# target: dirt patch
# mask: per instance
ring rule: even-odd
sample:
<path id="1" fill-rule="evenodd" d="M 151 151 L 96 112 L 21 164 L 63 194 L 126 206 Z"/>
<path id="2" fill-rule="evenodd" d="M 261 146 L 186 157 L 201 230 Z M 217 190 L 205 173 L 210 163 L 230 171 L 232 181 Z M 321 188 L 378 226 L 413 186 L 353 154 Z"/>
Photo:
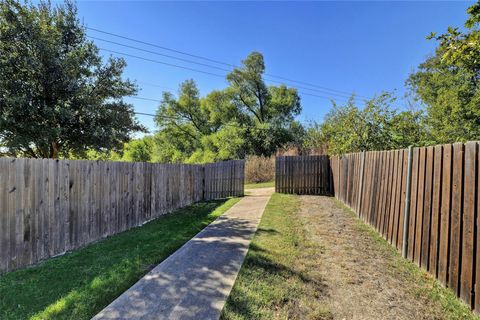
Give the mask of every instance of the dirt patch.
<path id="1" fill-rule="evenodd" d="M 318 297 L 329 310 L 329 317 L 333 319 L 442 319 L 446 318 L 440 305 L 432 303 L 426 294 L 422 294 L 421 285 L 405 269 L 398 265 L 401 258 L 387 245 L 371 234 L 351 212 L 341 207 L 334 198 L 314 196 L 301 196 L 302 205 L 299 214 L 304 224 L 306 238 L 312 244 L 306 247 L 297 266 L 307 274 L 309 279 L 321 282 L 321 289 L 318 293 Z"/>

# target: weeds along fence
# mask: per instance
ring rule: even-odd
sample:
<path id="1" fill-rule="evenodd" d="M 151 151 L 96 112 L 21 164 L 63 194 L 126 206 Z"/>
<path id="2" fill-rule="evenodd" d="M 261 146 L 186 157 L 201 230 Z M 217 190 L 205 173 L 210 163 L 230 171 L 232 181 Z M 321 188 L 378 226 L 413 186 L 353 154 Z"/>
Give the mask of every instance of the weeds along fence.
<path id="1" fill-rule="evenodd" d="M 243 195 L 244 161 L 230 161 L 201 165 L 139 163 L 40 159 L 0 158 L 0 272 L 13 270 L 85 245 L 93 241 L 121 232 L 184 206 L 200 201 Z"/>
<path id="2" fill-rule="evenodd" d="M 330 157 L 330 165 L 332 176 L 332 190 L 334 195 L 358 214 L 360 218 L 375 228 L 391 244 L 401 250 L 405 257 L 433 275 L 445 286 L 451 288 L 458 296 L 475 310 L 480 312 L 480 193 L 480 162 L 478 141 L 399 150 L 356 153 Z"/>

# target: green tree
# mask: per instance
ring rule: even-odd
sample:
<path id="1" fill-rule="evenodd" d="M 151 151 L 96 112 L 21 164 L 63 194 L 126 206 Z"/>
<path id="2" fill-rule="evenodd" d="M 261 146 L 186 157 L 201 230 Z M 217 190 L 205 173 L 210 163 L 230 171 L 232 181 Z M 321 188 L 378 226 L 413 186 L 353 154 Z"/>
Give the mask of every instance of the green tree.
<path id="1" fill-rule="evenodd" d="M 437 41 L 438 45 L 434 55 L 421 64 L 416 72 L 412 73 L 406 83 L 415 95 L 426 105 L 427 115 L 427 124 L 434 143 L 447 143 L 478 139 L 480 135 L 480 92 L 479 88 L 480 72 L 480 32 L 479 28 L 480 16 L 480 4 L 476 3 L 467 10 L 469 17 L 465 24 L 467 31 L 461 31 L 457 28 L 449 27 L 446 33 L 439 35 L 433 33 L 428 37 Z"/>
<path id="2" fill-rule="evenodd" d="M 149 136 L 146 136 L 140 139 L 135 139 L 125 144 L 123 151 L 123 157 L 121 158 L 123 161 L 136 162 L 149 162 L 152 160 L 153 146 L 153 138 Z"/>
<path id="3" fill-rule="evenodd" d="M 307 129 L 306 147 L 327 148 L 329 154 L 340 154 L 354 152 L 374 150 L 384 150 L 404 148 L 410 145 L 421 145 L 425 143 L 427 135 L 424 123 L 423 113 L 419 111 L 406 111 L 398 112 L 393 106 L 396 99 L 391 93 L 384 93 L 367 101 L 365 106 L 362 110 L 356 106 L 352 97 L 345 106 L 334 105 L 332 110 L 327 114 L 322 125 L 316 124 Z"/>
<path id="4" fill-rule="evenodd" d="M 198 88 L 193 80 L 187 80 L 180 85 L 177 100 L 170 92 L 164 92 L 162 101 L 156 115 L 155 120 L 157 126 L 159 130 L 154 139 L 156 146 L 154 149 L 155 157 L 155 161 L 166 162 L 184 162 L 197 150 L 201 148 L 202 142 L 202 137 L 210 134 L 219 129 L 218 125 L 214 123 L 209 122 L 210 113 L 208 108 L 202 106 Z"/>
<path id="5" fill-rule="evenodd" d="M 233 70 L 227 77 L 230 84 L 227 92 L 231 99 L 231 103 L 236 107 L 236 117 L 238 122 L 247 128 L 246 135 L 246 145 L 250 154 L 269 156 L 275 152 L 278 148 L 295 140 L 295 135 L 298 125 L 293 118 L 301 113 L 300 98 L 295 88 L 288 88 L 284 85 L 267 87 L 263 79 L 265 68 L 263 56 L 257 52 L 253 52 L 242 62 L 242 66 Z"/>
<path id="6" fill-rule="evenodd" d="M 241 67 L 234 70 L 226 77 L 230 84 L 226 89 L 213 91 L 204 97 L 200 96 L 198 88 L 192 79 L 181 84 L 177 99 L 170 93 L 164 93 L 156 118 L 158 130 L 155 136 L 154 161 L 171 162 L 181 161 L 192 162 L 201 162 L 239 158 L 244 158 L 247 154 L 272 155 L 278 148 L 291 143 L 299 143 L 303 134 L 303 128 L 294 118 L 301 112 L 300 99 L 295 89 L 279 86 L 266 86 L 262 78 L 265 68 L 262 54 L 254 52 L 243 61 Z"/>
<path id="7" fill-rule="evenodd" d="M 101 151 L 121 148 L 124 142 L 129 140 L 131 133 L 145 129 L 135 119 L 132 106 L 124 102 L 122 98 L 136 93 L 136 86 L 131 81 L 121 79 L 126 62 L 122 59 L 110 58 L 107 63 L 103 63 L 97 47 L 92 42 L 87 40 L 85 29 L 77 18 L 76 6 L 70 1 L 52 8 L 49 2 L 42 2 L 36 6 L 28 2 L 22 3 L 15 0 L 0 1 L 0 149 L 8 155 L 53 158 L 61 156 L 66 157 L 73 154 L 85 154 L 87 150 Z"/>
<path id="8" fill-rule="evenodd" d="M 404 148 L 408 146 L 422 146 L 436 144 L 432 140 L 426 122 L 425 114 L 423 110 L 409 110 L 407 111 L 403 111 L 394 115 L 391 120 L 391 130 L 392 146 L 395 148 Z"/>

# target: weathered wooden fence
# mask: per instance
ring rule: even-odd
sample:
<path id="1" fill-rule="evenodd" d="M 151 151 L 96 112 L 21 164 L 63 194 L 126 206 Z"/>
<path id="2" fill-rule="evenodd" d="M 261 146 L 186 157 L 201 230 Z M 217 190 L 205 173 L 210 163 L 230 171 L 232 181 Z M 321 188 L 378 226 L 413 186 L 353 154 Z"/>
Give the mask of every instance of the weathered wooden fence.
<path id="1" fill-rule="evenodd" d="M 417 148 L 413 148 L 410 157 L 408 149 L 389 151 L 378 151 L 332 156 L 330 160 L 333 181 L 332 185 L 334 195 L 357 213 L 361 219 L 370 224 L 388 241 L 399 249 L 404 248 L 406 257 L 436 277 L 444 285 L 452 289 L 457 295 L 474 309 L 480 312 L 480 193 L 480 162 L 478 142 L 468 142 Z M 411 174 L 407 175 L 409 162 L 411 166 Z M 408 217 L 404 229 L 405 213 Z M 407 240 L 404 247 L 404 231 Z M 410 193 L 406 191 L 410 182 Z"/>
<path id="2" fill-rule="evenodd" d="M 284 156 L 276 157 L 275 170 L 275 190 L 280 193 L 299 194 L 328 195 L 332 195 L 332 178 L 328 156 L 324 155 L 316 156 Z"/>
<path id="3" fill-rule="evenodd" d="M 0 158 L 0 272 L 16 269 L 85 245 L 91 242 L 142 224 L 159 216 L 198 201 L 243 195 L 243 187 L 244 165 L 243 161 L 232 161 L 203 165 L 136 163 L 71 160 Z"/>
<path id="4" fill-rule="evenodd" d="M 244 184 L 245 160 L 231 160 L 233 161 L 228 161 L 206 164 L 204 165 L 205 177 L 204 199 L 206 200 L 224 198 L 232 196 L 242 196 L 244 191 Z"/>

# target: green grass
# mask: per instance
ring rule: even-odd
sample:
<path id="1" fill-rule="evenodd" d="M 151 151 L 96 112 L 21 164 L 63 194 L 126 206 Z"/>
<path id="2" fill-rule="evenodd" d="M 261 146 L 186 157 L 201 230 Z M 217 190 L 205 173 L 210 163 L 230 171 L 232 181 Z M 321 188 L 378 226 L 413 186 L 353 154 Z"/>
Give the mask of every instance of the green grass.
<path id="1" fill-rule="evenodd" d="M 304 237 L 303 227 L 296 215 L 300 204 L 299 199 L 292 195 L 274 194 L 268 204 L 264 213 L 257 232 L 253 238 L 248 252 L 230 295 L 222 312 L 221 319 L 331 319 L 330 312 L 319 301 L 316 295 L 321 290 L 318 283 L 309 280 L 308 275 L 304 272 L 302 263 L 299 259 L 304 249 L 308 247 L 309 243 Z"/>
<path id="2" fill-rule="evenodd" d="M 267 181 L 269 182 L 253 183 L 246 183 L 245 185 L 245 189 L 252 189 L 259 188 L 274 187 L 275 185 L 275 181 Z"/>
<path id="3" fill-rule="evenodd" d="M 399 251 L 391 245 L 371 226 L 366 224 L 358 218 L 356 213 L 346 206 L 339 200 L 335 200 L 338 206 L 351 214 L 356 220 L 358 228 L 363 232 L 369 235 L 375 242 L 377 246 L 376 250 L 380 250 L 391 259 L 391 263 L 389 272 L 393 272 L 397 276 L 418 285 L 412 288 L 412 294 L 418 297 L 420 296 L 427 297 L 431 305 L 437 305 L 441 309 L 442 319 L 463 320 L 480 320 L 480 316 L 475 315 L 465 303 L 455 296 L 453 291 L 442 286 L 433 276 L 410 261 L 402 257 Z"/>
<path id="4" fill-rule="evenodd" d="M 13 319 L 89 319 L 111 302 L 150 270 L 237 202 L 237 198 L 227 200 L 198 203 L 162 217 L 143 226 L 113 236 L 63 256 L 48 260 L 36 266 L 0 275 L 0 320 Z"/>

